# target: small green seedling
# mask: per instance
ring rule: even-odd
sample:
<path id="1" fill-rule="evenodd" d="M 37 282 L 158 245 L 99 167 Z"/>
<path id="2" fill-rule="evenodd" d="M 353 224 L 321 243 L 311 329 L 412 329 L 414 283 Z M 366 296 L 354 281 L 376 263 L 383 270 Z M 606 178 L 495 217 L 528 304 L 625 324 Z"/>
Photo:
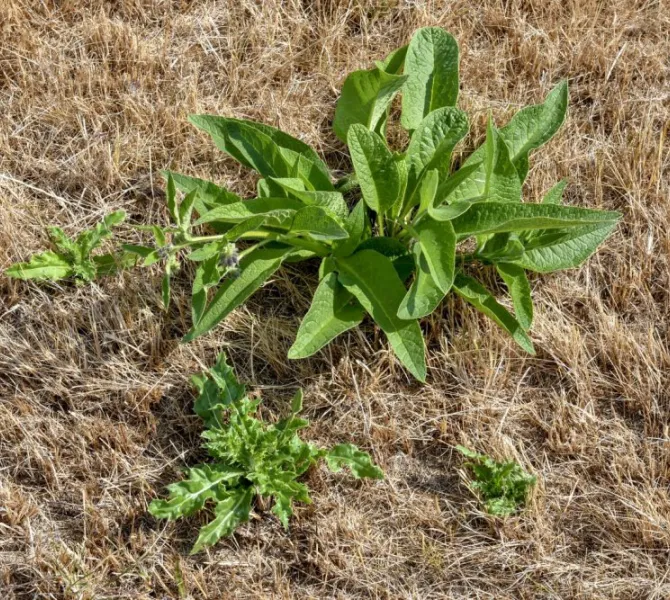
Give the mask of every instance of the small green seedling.
<path id="1" fill-rule="evenodd" d="M 440 27 L 417 29 L 409 44 L 395 51 L 371 69 L 352 72 L 346 79 L 334 114 L 333 131 L 349 148 L 353 171 L 334 182 L 327 166 L 309 145 L 271 126 L 247 120 L 209 115 L 191 115 L 190 122 L 211 136 L 218 148 L 258 174 L 257 197 L 246 200 L 211 182 L 167 171 L 167 206 L 174 226 L 151 228 L 155 237 L 152 246 L 124 246 L 124 252 L 140 257 L 138 264 L 164 263 L 163 300 L 169 302 L 171 274 L 179 267 L 179 255 L 197 264 L 192 293 L 192 327 L 183 340 L 187 342 L 210 331 L 274 275 L 283 263 L 320 260 L 319 282 L 312 303 L 299 328 L 288 356 L 292 359 L 310 357 L 342 333 L 359 325 L 368 314 L 383 330 L 400 362 L 421 382 L 426 378 L 425 346 L 419 321 L 437 309 L 451 290 L 507 331 L 519 346 L 531 354 L 535 351 L 528 333 L 534 317 L 527 271 L 543 273 L 579 266 L 612 232 L 621 214 L 561 205 L 565 181 L 557 183 L 539 203 L 522 203 L 522 187 L 528 173 L 530 153 L 547 142 L 564 122 L 568 103 L 568 83 L 560 81 L 541 104 L 523 108 L 501 129 L 489 118 L 485 142 L 456 167 L 452 152 L 469 131 L 468 115 L 456 107 L 459 87 L 459 51 L 455 39 Z M 402 94 L 401 126 L 410 134 L 407 148 L 389 148 L 386 136 L 391 104 L 398 92 Z M 470 263 L 491 267 L 507 288 L 513 309 L 512 313 L 473 274 Z M 76 274 L 64 262 L 50 278 Z M 179 204 L 176 190 L 187 194 Z"/>
<path id="2" fill-rule="evenodd" d="M 508 516 L 516 512 L 525 505 L 529 492 L 536 482 L 536 477 L 530 475 L 523 470 L 519 464 L 513 461 L 505 462 L 498 462 L 488 456 L 476 453 L 462 446 L 456 446 L 458 451 L 470 460 L 464 464 L 471 472 L 473 477 L 468 485 L 479 498 L 487 512 L 492 515 L 502 517 Z"/>
<path id="3" fill-rule="evenodd" d="M 158 518 L 175 519 L 192 515 L 210 503 L 215 518 L 202 528 L 191 553 L 215 544 L 221 537 L 230 536 L 238 526 L 248 520 L 256 495 L 274 498 L 272 511 L 286 529 L 293 511 L 293 501 L 311 503 L 307 486 L 298 480 L 321 458 L 334 473 L 347 466 L 355 478 L 381 479 L 384 475 L 367 454 L 350 444 L 339 444 L 326 451 L 300 439 L 298 432 L 309 425 L 308 421 L 297 416 L 302 408 L 302 391 L 298 391 L 292 400 L 290 416 L 271 425 L 255 417 L 261 400 L 250 399 L 221 354 L 215 366 L 206 374 L 194 377 L 193 381 L 199 392 L 194 408 L 205 424 L 203 439 L 213 462 L 190 468 L 185 479 L 169 486 L 170 494 L 168 500 L 153 500 L 148 510 Z"/>
<path id="4" fill-rule="evenodd" d="M 112 235 L 112 228 L 125 220 L 125 211 L 116 211 L 108 215 L 92 229 L 80 233 L 76 239 L 69 238 L 60 227 L 48 227 L 48 234 L 55 250 L 34 254 L 28 263 L 17 263 L 5 270 L 6 275 L 19 279 L 31 279 L 56 281 L 72 277 L 77 284 L 93 281 L 97 276 L 111 273 L 119 268 L 119 257 L 113 254 L 92 256 L 92 252 L 99 247 L 103 240 Z"/>

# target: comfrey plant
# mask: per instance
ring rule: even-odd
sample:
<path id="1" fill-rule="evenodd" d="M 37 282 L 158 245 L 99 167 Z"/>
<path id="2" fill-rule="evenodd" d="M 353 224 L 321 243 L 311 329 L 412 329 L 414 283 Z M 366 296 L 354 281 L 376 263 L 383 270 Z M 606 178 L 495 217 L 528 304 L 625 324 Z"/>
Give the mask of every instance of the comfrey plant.
<path id="1" fill-rule="evenodd" d="M 370 315 L 387 336 L 398 359 L 420 381 L 426 380 L 425 350 L 419 320 L 434 311 L 452 290 L 503 328 L 526 352 L 535 352 L 528 333 L 534 314 L 526 271 L 547 272 L 579 266 L 613 230 L 620 214 L 560 205 L 565 181 L 552 188 L 540 203 L 522 203 L 522 186 L 529 169 L 529 153 L 551 139 L 564 120 L 568 99 L 567 82 L 558 83 L 541 105 L 525 107 L 499 130 L 489 118 L 485 142 L 458 166 L 452 159 L 452 151 L 469 130 L 467 115 L 456 107 L 458 92 L 458 47 L 453 37 L 440 28 L 418 29 L 408 46 L 398 49 L 372 69 L 355 71 L 345 81 L 332 124 L 336 135 L 348 145 L 354 172 L 334 182 L 328 169 L 317 153 L 303 142 L 263 123 L 209 115 L 193 115 L 189 121 L 209 134 L 220 149 L 260 174 L 256 198 L 245 200 L 211 182 L 167 172 L 167 202 L 174 226 L 153 228 L 154 246 L 124 246 L 145 266 L 162 260 L 165 265 L 164 300 L 169 301 L 170 274 L 178 267 L 180 255 L 198 264 L 193 284 L 192 327 L 184 339 L 189 341 L 209 331 L 267 281 L 282 264 L 315 259 L 321 261 L 319 284 L 289 353 L 292 360 L 309 356 Z M 513 315 L 467 269 L 472 262 L 493 266 L 510 293 Z M 391 104 L 397 93 L 402 93 L 401 123 L 411 138 L 404 151 L 388 149 L 386 134 Z M 15 265 L 10 275 L 31 277 L 29 266 Z M 181 203 L 177 203 L 176 190 L 187 194 Z"/>
<path id="2" fill-rule="evenodd" d="M 320 459 L 324 459 L 328 467 L 335 473 L 347 466 L 355 478 L 383 479 L 383 472 L 372 463 L 370 456 L 351 444 L 339 444 L 328 450 L 318 448 L 300 439 L 298 431 L 308 426 L 309 422 L 297 416 L 302 408 L 302 391 L 298 390 L 291 403 L 291 414 L 275 424 L 268 424 L 255 417 L 260 401 L 249 398 L 222 354 L 213 368 L 208 373 L 192 378 L 199 394 L 194 407 L 206 426 L 203 437 L 213 462 L 190 468 L 185 479 L 169 486 L 170 495 L 167 500 L 153 500 L 148 510 L 158 518 L 176 519 L 192 515 L 210 503 L 214 510 L 214 519 L 202 527 L 192 553 L 214 544 L 222 537 L 231 535 L 239 525 L 247 521 L 256 496 L 272 497 L 275 501 L 272 510 L 286 529 L 293 511 L 293 501 L 311 503 L 307 486 L 298 479 Z"/>

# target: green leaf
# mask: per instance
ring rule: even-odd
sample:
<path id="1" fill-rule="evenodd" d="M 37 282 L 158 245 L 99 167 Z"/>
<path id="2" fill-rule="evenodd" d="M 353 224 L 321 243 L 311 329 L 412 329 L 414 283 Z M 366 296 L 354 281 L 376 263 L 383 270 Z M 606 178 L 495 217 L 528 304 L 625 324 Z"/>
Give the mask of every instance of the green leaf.
<path id="1" fill-rule="evenodd" d="M 564 121 L 566 115 L 568 102 L 568 86 L 567 81 L 563 79 L 548 95 L 544 103 L 526 107 L 520 110 L 501 131 L 509 149 L 512 161 L 516 166 L 521 182 L 525 180 L 528 170 L 528 156 L 530 151 L 539 147 L 552 138 Z"/>
<path id="2" fill-rule="evenodd" d="M 311 238 L 318 240 L 329 240 L 346 239 L 348 235 L 347 231 L 338 223 L 337 219 L 322 208 L 314 206 L 307 206 L 297 211 L 290 226 L 289 233 L 308 233 Z"/>
<path id="3" fill-rule="evenodd" d="M 169 214 L 171 218 L 174 223 L 178 224 L 180 223 L 179 216 L 177 209 L 176 194 L 176 190 L 174 180 L 171 174 L 168 172 L 167 182 L 166 189 L 166 202 Z"/>
<path id="4" fill-rule="evenodd" d="M 408 166 L 408 198 L 412 194 L 424 172 L 436 168 L 441 178 L 446 179 L 449 174 L 451 163 L 451 155 L 454 147 L 468 132 L 469 126 L 467 115 L 458 109 L 451 107 L 444 107 L 432 112 L 424 118 L 413 133 L 407 150 L 406 159 Z"/>
<path id="5" fill-rule="evenodd" d="M 421 184 L 419 195 L 419 207 L 418 214 L 422 214 L 428 211 L 433 206 L 439 181 L 439 175 L 437 170 L 431 170 L 426 172 Z"/>
<path id="6" fill-rule="evenodd" d="M 413 251 L 415 256 L 416 268 L 414 280 L 410 288 L 404 297 L 400 305 L 397 313 L 399 318 L 405 320 L 418 319 L 426 316 L 432 313 L 439 305 L 445 296 L 433 279 L 419 244 L 415 244 Z"/>
<path id="7" fill-rule="evenodd" d="M 568 179 L 563 179 L 552 187 L 547 194 L 543 197 L 542 203 L 545 204 L 562 205 L 562 200 L 563 194 L 568 182 Z"/>
<path id="8" fill-rule="evenodd" d="M 296 183 L 301 181 L 294 179 L 273 179 L 274 183 L 290 197 L 292 196 L 308 206 L 314 206 L 329 210 L 339 218 L 345 219 L 349 212 L 343 196 L 340 192 L 334 191 L 319 191 L 305 190 L 304 187 L 296 187 Z"/>
<path id="9" fill-rule="evenodd" d="M 365 240 L 357 247 L 356 251 L 367 250 L 373 250 L 381 254 L 390 259 L 400 279 L 404 282 L 411 274 L 414 271 L 415 265 L 413 257 L 404 244 L 395 238 L 383 236 L 375 236 Z"/>
<path id="10" fill-rule="evenodd" d="M 284 257 L 292 251 L 292 247 L 268 248 L 260 246 L 256 248 L 242 258 L 240 262 L 240 274 L 237 278 L 225 280 L 203 313 L 199 321 L 192 328 L 184 338 L 183 342 L 189 342 L 212 329 L 232 311 L 256 291 L 279 267 Z"/>
<path id="11" fill-rule="evenodd" d="M 244 165 L 255 170 L 265 177 L 299 177 L 315 189 L 332 190 L 328 170 L 313 150 L 298 140 L 274 128 L 250 121 L 207 115 L 191 115 L 188 120 L 197 127 L 210 134 L 218 148 L 227 153 Z"/>
<path id="12" fill-rule="evenodd" d="M 254 495 L 252 486 L 244 488 L 238 488 L 230 491 L 228 496 L 223 500 L 219 501 L 215 509 L 215 519 L 201 528 L 199 536 L 190 554 L 195 554 L 208 546 L 212 546 L 223 537 L 230 536 L 238 526 L 248 520 Z"/>
<path id="13" fill-rule="evenodd" d="M 218 356 L 216 364 L 206 373 L 192 377 L 192 382 L 199 391 L 199 395 L 194 404 L 194 409 L 196 413 L 208 427 L 222 427 L 221 411 L 229 407 L 233 404 L 242 401 L 246 393 L 245 386 L 239 383 L 234 371 L 227 363 L 225 353 L 221 352 Z"/>
<path id="14" fill-rule="evenodd" d="M 26 280 L 31 279 L 57 281 L 71 276 L 74 272 L 71 262 L 61 255 L 51 251 L 46 251 L 32 256 L 29 262 L 17 263 L 12 265 L 4 271 L 6 276 L 18 279 Z"/>
<path id="15" fill-rule="evenodd" d="M 202 509 L 207 499 L 215 499 L 223 484 L 234 484 L 239 478 L 245 474 L 243 470 L 219 464 L 211 465 L 205 464 L 189 469 L 188 479 L 169 485 L 170 496 L 168 500 L 153 500 L 149 506 L 149 511 L 154 517 L 174 520 L 180 517 L 188 516 Z"/>
<path id="16" fill-rule="evenodd" d="M 578 267 L 582 262 L 588 258 L 609 235 L 617 224 L 617 220 L 552 232 L 535 237 L 527 244 L 523 256 L 514 262 L 523 268 L 533 271 L 543 273 Z M 617 215 L 619 213 L 607 213 Z"/>
<path id="17" fill-rule="evenodd" d="M 402 71 L 408 48 L 408 44 L 393 51 L 382 61 L 377 61 L 377 67 L 388 73 L 394 74 L 398 74 Z"/>
<path id="18" fill-rule="evenodd" d="M 325 458 L 329 469 L 334 472 L 339 472 L 345 466 L 350 469 L 355 478 L 362 478 L 383 479 L 384 476 L 382 470 L 373 463 L 369 454 L 361 451 L 354 445 L 345 443 L 337 445 L 332 448 L 326 453 Z"/>
<path id="19" fill-rule="evenodd" d="M 198 194 L 198 190 L 194 189 L 186 195 L 181 203 L 180 203 L 178 211 L 180 225 L 183 230 L 187 230 L 191 224 L 192 213 Z"/>
<path id="20" fill-rule="evenodd" d="M 393 156 L 382 139 L 375 133 L 358 124 L 354 124 L 349 129 L 347 142 L 358 181 L 366 204 L 376 212 L 384 214 L 392 207 L 398 198 L 401 184 L 399 171 Z"/>
<path id="21" fill-rule="evenodd" d="M 199 265 L 194 278 L 192 288 L 192 323 L 197 324 L 202 316 L 206 306 L 207 296 L 207 290 L 218 284 L 223 273 L 218 265 L 219 259 L 218 253 L 207 258 Z"/>
<path id="22" fill-rule="evenodd" d="M 240 197 L 232 192 L 209 181 L 165 170 L 161 173 L 166 177 L 172 177 L 174 183 L 177 189 L 186 194 L 190 193 L 194 190 L 198 190 L 198 194 L 194 202 L 194 207 L 197 213 L 201 215 L 209 209 L 223 205 L 241 201 Z"/>
<path id="23" fill-rule="evenodd" d="M 122 209 L 111 213 L 105 216 L 102 221 L 97 223 L 94 227 L 79 234 L 76 242 L 80 249 L 79 254 L 81 260 L 88 260 L 91 252 L 99 246 L 103 239 L 112 235 L 112 228 L 125 220 L 127 214 Z"/>
<path id="24" fill-rule="evenodd" d="M 163 308 L 167 310 L 169 306 L 170 300 L 170 281 L 171 277 L 169 272 L 166 272 L 162 280 L 162 300 Z"/>
<path id="25" fill-rule="evenodd" d="M 483 202 L 473 204 L 467 212 L 451 221 L 457 235 L 462 238 L 474 235 L 481 235 L 502 232 L 512 232 L 539 229 L 549 229 L 573 227 L 582 227 L 587 225 L 612 226 L 617 222 L 621 213 L 547 204 L 529 204 L 502 202 Z"/>
<path id="26" fill-rule="evenodd" d="M 354 295 L 385 333 L 401 363 L 420 381 L 425 381 L 426 371 L 423 340 L 421 330 L 417 321 L 402 320 L 396 314 L 405 294 L 405 288 L 390 260 L 386 257 L 373 250 L 362 250 L 348 257 L 335 259 L 339 273 L 339 281 Z"/>
<path id="27" fill-rule="evenodd" d="M 459 56 L 457 41 L 443 29 L 435 27 L 428 27 L 417 30 L 411 39 L 405 60 L 404 71 L 408 78 L 403 91 L 401 124 L 405 129 L 412 130 L 417 129 L 424 118 L 436 109 L 447 106 L 455 106 L 459 92 L 458 71 Z"/>
<path id="28" fill-rule="evenodd" d="M 459 272 L 454 280 L 454 289 L 457 294 L 495 322 L 510 334 L 515 341 L 527 352 L 534 355 L 535 351 L 532 342 L 516 319 L 508 312 L 506 308 L 499 304 L 488 290 L 476 280 Z"/>
<path id="29" fill-rule="evenodd" d="M 413 228 L 418 235 L 418 241 L 421 246 L 423 255 L 428 266 L 433 279 L 441 291 L 446 295 L 452 287 L 455 274 L 456 237 L 452 223 L 448 221 L 437 221 L 425 215 L 424 218 Z"/>
<path id="30" fill-rule="evenodd" d="M 303 393 L 302 389 L 298 389 L 294 395 L 291 402 L 291 411 L 294 416 L 302 411 L 303 403 Z"/>
<path id="31" fill-rule="evenodd" d="M 348 234 L 348 239 L 335 241 L 333 245 L 333 256 L 348 256 L 354 251 L 361 241 L 365 233 L 367 222 L 365 204 L 363 200 L 360 200 L 345 219 L 343 225 Z"/>
<path id="32" fill-rule="evenodd" d="M 515 315 L 516 319 L 524 330 L 528 331 L 532 325 L 533 315 L 533 308 L 530 285 L 524 270 L 517 265 L 509 263 L 497 263 L 496 268 L 506 285 L 513 303 Z"/>
<path id="33" fill-rule="evenodd" d="M 336 273 L 332 272 L 322 278 L 315 293 L 309 310 L 302 320 L 294 343 L 289 350 L 288 355 L 289 359 L 305 358 L 314 354 L 340 334 L 360 324 L 364 316 L 364 311 L 360 305 L 353 297 L 338 281 Z"/>
<path id="34" fill-rule="evenodd" d="M 345 81 L 336 108 L 333 123 L 333 129 L 335 133 L 342 141 L 347 142 L 349 127 L 354 124 L 359 124 L 372 131 L 380 131 L 380 125 L 384 122 L 388 107 L 397 93 L 402 87 L 408 77 L 396 75 L 377 68 L 370 70 L 362 70 L 351 72 Z"/>
<path id="35" fill-rule="evenodd" d="M 216 222 L 239 223 L 257 215 L 263 215 L 268 219 L 287 226 L 293 218 L 296 211 L 304 207 L 302 201 L 291 198 L 255 198 L 218 207 L 204 213 L 194 225 Z"/>

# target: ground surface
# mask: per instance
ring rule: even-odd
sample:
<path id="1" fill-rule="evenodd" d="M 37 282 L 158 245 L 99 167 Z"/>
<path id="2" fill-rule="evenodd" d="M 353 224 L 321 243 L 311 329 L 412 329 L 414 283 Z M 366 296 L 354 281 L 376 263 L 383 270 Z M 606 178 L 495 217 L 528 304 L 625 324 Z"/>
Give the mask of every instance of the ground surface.
<path id="1" fill-rule="evenodd" d="M 211 112 L 266 121 L 306 140 L 335 168 L 346 166 L 346 155 L 329 128 L 343 76 L 406 42 L 416 26 L 441 24 L 458 37 L 462 55 L 462 107 L 470 112 L 474 126 L 466 151 L 480 138 L 489 108 L 501 125 L 523 104 L 539 101 L 561 77 L 570 80 L 570 115 L 559 136 L 537 155 L 524 193 L 532 201 L 561 177 L 570 177 L 569 204 L 621 210 L 624 222 L 597 255 L 579 270 L 534 279 L 536 358 L 525 355 L 491 324 L 453 299 L 425 323 L 430 359 L 429 384 L 422 388 L 409 380 L 370 326 L 347 336 L 309 361 L 290 363 L 284 358 L 315 282 L 313 273 L 287 270 L 214 332 L 187 346 L 177 343 L 188 326 L 188 273 L 177 283 L 176 304 L 168 314 L 161 313 L 159 272 L 127 273 L 84 288 L 43 286 L 0 280 L 0 598 L 486 598 L 670 598 L 670 198 L 669 97 L 670 7 L 666 1 L 588 0 L 406 2 L 117 0 L 3 0 L 0 4 L 0 268 L 46 245 L 45 225 L 58 224 L 74 234 L 111 209 L 124 207 L 137 223 L 166 219 L 159 168 L 212 178 L 249 195 L 255 180 L 185 122 L 188 112 Z M 370 451 L 387 472 L 386 481 L 360 484 L 317 468 L 309 477 L 315 504 L 299 508 L 288 534 L 263 510 L 232 539 L 194 558 L 187 555 L 200 521 L 166 525 L 147 515 L 146 504 L 198 456 L 199 423 L 193 417 L 189 375 L 211 364 L 218 350 L 226 348 L 242 377 L 264 392 L 267 416 L 280 414 L 293 387 L 305 386 L 310 438 L 323 444 L 351 439 Z M 451 450 L 456 443 L 520 462 L 540 479 L 527 512 L 501 523 L 481 514 L 460 478 L 461 459 Z"/>

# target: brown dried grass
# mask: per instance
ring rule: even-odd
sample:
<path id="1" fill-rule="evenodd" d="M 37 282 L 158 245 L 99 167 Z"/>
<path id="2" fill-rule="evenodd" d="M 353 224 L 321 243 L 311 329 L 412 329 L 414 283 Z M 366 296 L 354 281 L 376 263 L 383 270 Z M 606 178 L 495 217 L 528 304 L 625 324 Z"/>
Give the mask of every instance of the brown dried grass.
<path id="1" fill-rule="evenodd" d="M 304 138 L 334 167 L 346 165 L 345 152 L 328 127 L 344 75 L 405 42 L 417 26 L 438 24 L 456 35 L 462 50 L 462 106 L 473 115 L 475 141 L 490 106 L 501 124 L 521 105 L 539 100 L 562 76 L 571 80 L 570 118 L 559 136 L 537 156 L 525 193 L 533 199 L 561 177 L 570 176 L 569 203 L 624 211 L 624 223 L 595 257 L 579 270 L 534 279 L 537 357 L 524 356 L 496 328 L 454 299 L 424 324 L 430 348 L 429 386 L 411 383 L 371 328 L 351 333 L 311 360 L 289 364 L 285 357 L 314 279 L 290 268 L 212 334 L 187 346 L 177 344 L 188 323 L 188 273 L 178 282 L 175 307 L 166 315 L 160 311 L 158 274 L 127 273 L 88 287 L 58 289 L 0 279 L 0 586 L 2 598 L 670 598 L 669 389 L 670 246 L 669 123 L 670 5 L 664 0 L 563 0 L 418 2 L 130 0 L 2 0 L 0 12 L 0 262 L 2 268 L 44 246 L 47 223 L 78 231 L 111 209 L 123 207 L 141 223 L 165 218 L 157 170 L 166 166 L 219 180 L 242 194 L 252 192 L 253 179 L 185 122 L 188 112 L 205 111 L 263 120 Z M 315 504 L 299 508 L 288 534 L 262 510 L 233 538 L 194 558 L 185 554 L 199 527 L 198 519 L 167 525 L 148 517 L 146 503 L 198 455 L 199 423 L 193 418 L 188 375 L 207 366 L 224 347 L 245 379 L 264 390 L 268 411 L 280 412 L 291 387 L 306 386 L 311 439 L 324 443 L 351 438 L 371 451 L 388 474 L 385 482 L 359 484 L 319 469 L 309 475 Z M 519 461 L 541 481 L 526 512 L 500 523 L 483 516 L 461 481 L 454 443 Z"/>

